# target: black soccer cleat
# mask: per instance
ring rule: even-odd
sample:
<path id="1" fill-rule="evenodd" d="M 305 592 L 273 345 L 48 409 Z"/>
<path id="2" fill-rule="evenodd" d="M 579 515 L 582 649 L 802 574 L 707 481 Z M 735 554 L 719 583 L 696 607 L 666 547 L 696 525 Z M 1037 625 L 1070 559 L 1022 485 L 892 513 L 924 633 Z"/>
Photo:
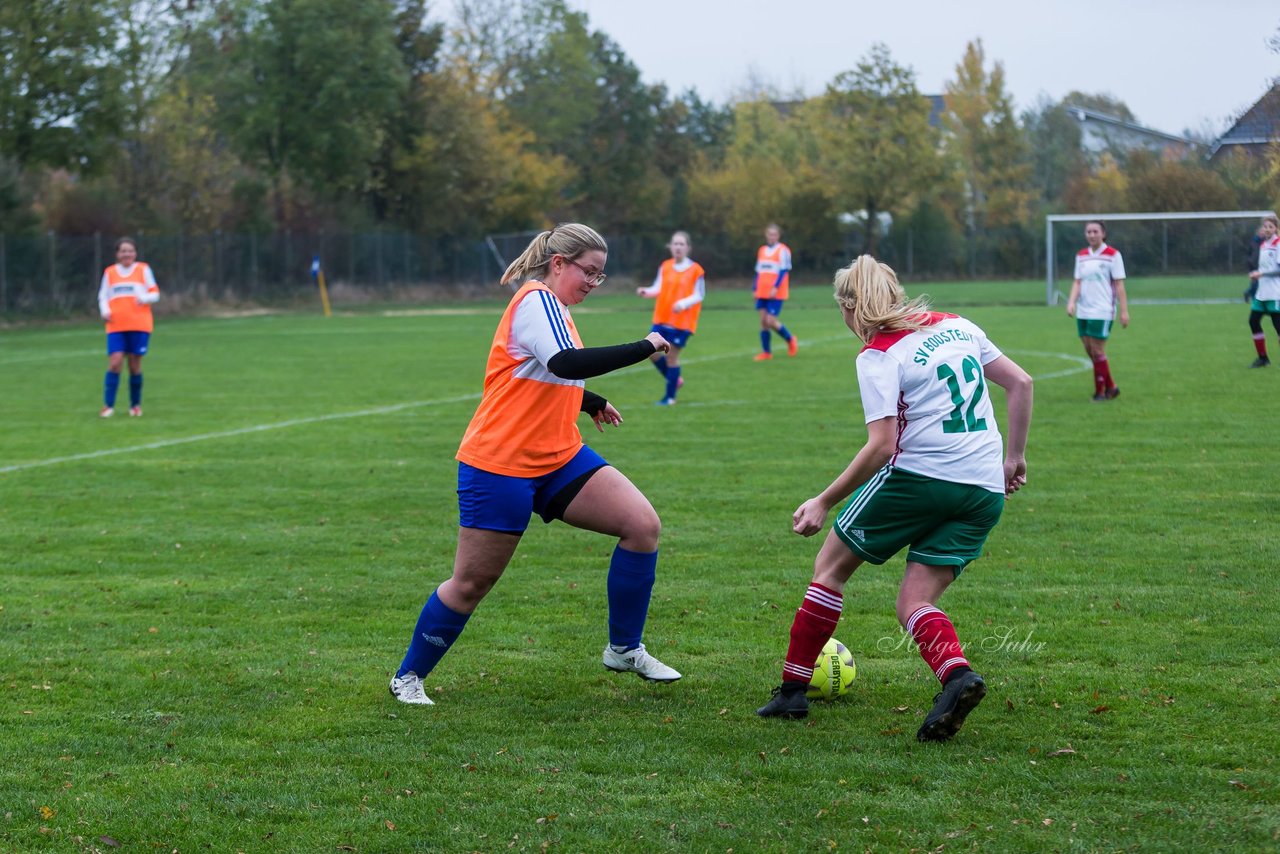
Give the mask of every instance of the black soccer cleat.
<path id="1" fill-rule="evenodd" d="M 756 710 L 757 715 L 763 717 L 782 717 L 792 719 L 799 719 L 807 716 L 809 709 L 809 701 L 805 692 L 808 686 L 799 682 L 786 682 L 773 689 L 771 700 L 762 707 Z"/>
<path id="2" fill-rule="evenodd" d="M 949 679 L 942 691 L 935 698 L 934 704 L 917 734 L 918 741 L 946 741 L 958 732 L 967 716 L 983 699 L 987 691 L 983 678 L 976 672 L 968 671 Z"/>
<path id="3" fill-rule="evenodd" d="M 1252 368 L 1258 368 L 1270 366 L 1270 361 L 1268 357 L 1264 356 L 1260 356 L 1249 366 Z"/>
<path id="4" fill-rule="evenodd" d="M 1116 398 L 1120 395 L 1120 388 L 1113 386 L 1105 391 L 1105 400 L 1112 400 Z"/>

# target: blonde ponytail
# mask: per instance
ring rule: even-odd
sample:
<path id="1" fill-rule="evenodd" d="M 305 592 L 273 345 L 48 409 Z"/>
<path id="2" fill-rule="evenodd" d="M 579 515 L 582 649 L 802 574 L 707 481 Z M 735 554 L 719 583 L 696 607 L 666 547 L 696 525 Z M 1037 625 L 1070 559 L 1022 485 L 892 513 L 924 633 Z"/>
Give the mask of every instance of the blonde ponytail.
<path id="1" fill-rule="evenodd" d="M 577 223 L 562 223 L 550 230 L 539 233 L 517 259 L 508 266 L 500 281 L 504 285 L 512 283 L 519 284 L 531 279 L 546 280 L 552 257 L 556 254 L 574 261 L 587 251 L 596 250 L 608 253 L 607 243 L 593 228 Z"/>
<path id="2" fill-rule="evenodd" d="M 930 303 L 923 297 L 908 301 L 893 269 L 867 255 L 862 255 L 836 273 L 834 283 L 836 301 L 853 315 L 853 330 L 860 340 L 867 344 L 879 332 L 921 329 L 926 324 Z"/>

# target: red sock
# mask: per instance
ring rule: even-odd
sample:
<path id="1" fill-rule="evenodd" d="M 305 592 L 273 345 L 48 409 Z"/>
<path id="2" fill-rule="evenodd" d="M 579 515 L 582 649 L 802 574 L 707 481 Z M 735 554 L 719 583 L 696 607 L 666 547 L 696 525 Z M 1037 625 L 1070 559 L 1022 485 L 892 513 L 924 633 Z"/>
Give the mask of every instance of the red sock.
<path id="1" fill-rule="evenodd" d="M 790 633 L 790 640 L 782 675 L 783 682 L 796 681 L 807 683 L 811 680 L 815 663 L 823 647 L 833 634 L 842 609 L 842 595 L 814 582 L 807 590 L 804 601 L 797 611 Z"/>
<path id="2" fill-rule="evenodd" d="M 1112 379 L 1109 368 L 1109 361 L 1104 357 L 1094 362 L 1095 382 L 1099 393 L 1103 392 L 1111 388 L 1115 385 Z"/>
<path id="3" fill-rule="evenodd" d="M 940 681 L 944 681 L 951 670 L 958 666 L 970 667 L 964 655 L 953 625 L 945 613 L 932 605 L 919 608 L 907 620 L 906 629 L 915 641 L 922 657 Z"/>
<path id="4" fill-rule="evenodd" d="M 1265 341 L 1265 335 L 1262 333 L 1255 333 L 1253 336 L 1254 343 L 1259 357 L 1263 358 L 1267 358 L 1267 353 Z"/>

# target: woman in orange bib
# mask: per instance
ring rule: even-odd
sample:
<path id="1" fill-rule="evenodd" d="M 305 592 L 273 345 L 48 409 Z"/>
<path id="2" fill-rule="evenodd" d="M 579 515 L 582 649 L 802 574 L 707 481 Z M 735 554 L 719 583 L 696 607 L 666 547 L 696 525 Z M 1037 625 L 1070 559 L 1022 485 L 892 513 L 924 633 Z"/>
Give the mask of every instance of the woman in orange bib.
<path id="1" fill-rule="evenodd" d="M 482 399 L 458 448 L 459 531 L 452 576 L 437 587 L 423 607 L 405 657 L 390 683 L 390 694 L 405 704 L 432 705 L 422 682 L 458 638 L 471 614 L 504 572 L 534 511 L 547 523 L 557 518 L 575 527 L 619 538 L 608 568 L 607 586 L 609 643 L 603 651 L 603 666 L 616 672 L 633 672 L 650 681 L 672 682 L 682 675 L 646 652 L 642 636 L 655 577 L 660 520 L 646 497 L 622 474 L 584 444 L 575 422 L 580 411 L 588 414 L 599 430 L 623 422 L 619 412 L 605 399 L 584 389 L 584 380 L 643 361 L 656 352 L 669 350 L 668 342 L 656 332 L 629 344 L 584 349 L 569 311 L 604 282 L 608 247 L 597 232 L 581 224 L 562 224 L 539 234 L 505 273 L 501 282 L 520 285 L 499 322 L 488 357 Z"/>
<path id="2" fill-rule="evenodd" d="M 671 345 L 668 354 L 656 353 L 650 357 L 665 381 L 665 393 L 658 405 L 675 405 L 677 389 L 683 385 L 679 356 L 696 330 L 702 303 L 705 297 L 705 272 L 701 265 L 689 258 L 690 240 L 687 231 L 677 231 L 672 236 L 669 246 L 672 257 L 661 264 L 652 286 L 636 288 L 638 296 L 656 299 L 651 330 L 665 337 Z"/>
<path id="3" fill-rule="evenodd" d="M 150 334 L 153 330 L 152 304 L 159 300 L 159 290 L 149 265 L 137 260 L 137 247 L 132 238 L 122 237 L 116 243 L 116 263 L 107 268 L 102 276 L 98 298 L 100 313 L 106 324 L 109 364 L 104 380 L 104 404 L 99 415 L 104 418 L 113 416 L 122 367 L 127 354 L 130 379 L 130 416 L 142 416 L 141 404 L 143 381 L 141 362 L 148 350 Z"/>

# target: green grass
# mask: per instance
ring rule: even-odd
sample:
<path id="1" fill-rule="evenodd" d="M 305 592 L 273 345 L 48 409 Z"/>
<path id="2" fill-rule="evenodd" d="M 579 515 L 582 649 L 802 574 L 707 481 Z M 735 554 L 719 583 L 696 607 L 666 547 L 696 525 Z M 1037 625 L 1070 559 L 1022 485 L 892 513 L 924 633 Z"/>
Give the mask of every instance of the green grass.
<path id="1" fill-rule="evenodd" d="M 986 553 L 942 600 L 992 690 L 953 743 L 920 745 L 913 736 L 937 683 L 899 636 L 892 605 L 902 562 L 864 569 L 851 581 L 838 637 L 855 652 L 860 674 L 850 697 L 817 706 L 805 723 L 757 720 L 752 713 L 777 681 L 790 623 L 819 543 L 789 533 L 790 512 L 845 465 L 865 437 L 852 362 L 856 352 L 825 287 L 799 288 L 783 319 L 802 337 L 801 357 L 754 364 L 758 324 L 742 293 L 714 293 L 689 351 L 680 406 L 656 409 L 660 378 L 644 365 L 589 383 L 623 410 L 624 426 L 586 439 L 646 491 L 665 522 L 647 642 L 687 677 L 665 687 L 604 671 L 606 538 L 534 521 L 510 569 L 429 682 L 438 705 L 427 710 L 396 705 L 385 690 L 424 598 L 449 573 L 456 530 L 454 449 L 475 404 L 499 303 L 466 306 L 460 313 L 162 320 L 146 365 L 146 418 L 96 418 L 104 360 L 99 326 L 12 330 L 0 337 L 4 432 L 0 478 L 0 851 L 121 850 L 369 851 L 1233 850 L 1274 850 L 1280 837 L 1275 575 L 1280 549 L 1269 450 L 1280 410 L 1276 370 L 1252 371 L 1244 305 L 1143 305 L 1108 348 L 1123 397 L 1095 406 L 1072 324 L 1058 308 L 985 305 L 964 311 L 1037 378 L 1028 487 L 1011 501 Z M 588 345 L 635 339 L 648 330 L 648 303 L 606 288 L 574 315 Z M 966 303 L 960 284 L 926 288 L 943 308 Z"/>

